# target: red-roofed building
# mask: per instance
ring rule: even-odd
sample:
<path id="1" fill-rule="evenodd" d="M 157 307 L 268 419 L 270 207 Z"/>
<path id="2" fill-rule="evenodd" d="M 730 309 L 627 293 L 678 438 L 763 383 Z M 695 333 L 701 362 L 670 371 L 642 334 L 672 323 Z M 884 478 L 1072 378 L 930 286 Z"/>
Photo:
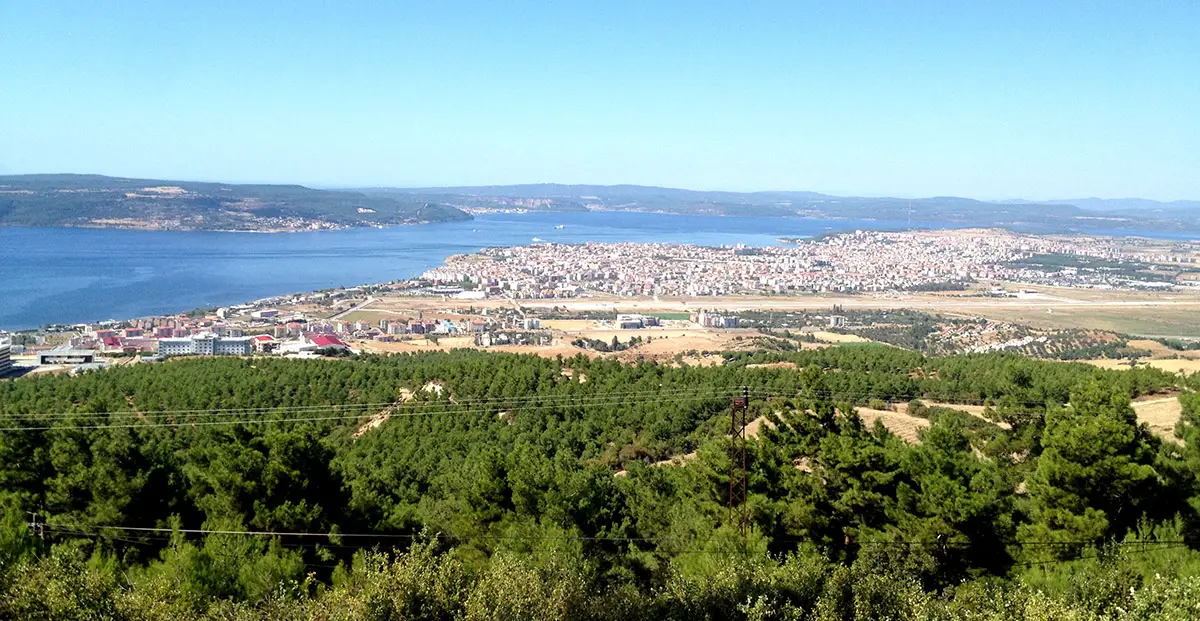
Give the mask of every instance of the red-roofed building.
<path id="1" fill-rule="evenodd" d="M 271 335 L 261 334 L 252 337 L 251 340 L 253 348 L 256 351 L 263 352 L 272 350 L 275 345 L 275 340 Z"/>
<path id="2" fill-rule="evenodd" d="M 339 339 L 333 336 L 327 335 L 320 335 L 312 338 L 310 342 L 319 349 L 350 349 L 347 345 Z"/>

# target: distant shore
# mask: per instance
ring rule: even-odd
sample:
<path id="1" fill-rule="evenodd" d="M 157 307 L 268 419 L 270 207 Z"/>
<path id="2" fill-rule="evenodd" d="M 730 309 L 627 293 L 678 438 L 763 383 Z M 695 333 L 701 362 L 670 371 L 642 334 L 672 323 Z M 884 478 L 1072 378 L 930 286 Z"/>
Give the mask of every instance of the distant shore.
<path id="1" fill-rule="evenodd" d="M 356 224 L 341 224 L 322 222 L 322 226 L 304 228 L 300 227 L 274 227 L 237 229 L 207 228 L 172 226 L 143 221 L 134 221 L 114 223 L 92 221 L 87 223 L 32 224 L 32 225 L 0 223 L 0 227 L 10 228 L 79 229 L 138 231 L 171 232 L 241 233 L 273 234 L 278 233 L 301 233 L 358 229 L 380 229 L 438 224 L 444 221 L 421 221 L 385 224 L 364 223 Z"/>

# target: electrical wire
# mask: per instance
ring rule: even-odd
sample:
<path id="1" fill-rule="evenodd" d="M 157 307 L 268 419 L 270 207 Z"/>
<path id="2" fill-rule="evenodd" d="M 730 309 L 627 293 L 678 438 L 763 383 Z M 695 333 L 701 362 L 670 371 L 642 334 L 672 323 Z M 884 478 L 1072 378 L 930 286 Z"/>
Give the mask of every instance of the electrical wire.
<path id="1" fill-rule="evenodd" d="M 220 408 L 140 411 L 132 410 L 121 410 L 102 412 L 71 411 L 48 413 L 30 413 L 8 414 L 9 418 L 47 419 L 52 418 L 106 418 L 115 416 L 138 417 L 152 416 L 229 415 L 314 410 L 329 408 L 382 408 L 418 404 L 448 404 L 452 406 L 471 407 L 478 405 L 491 405 L 519 407 L 522 402 L 549 402 L 597 399 L 607 399 L 624 396 L 652 395 L 694 394 L 696 389 L 680 387 L 663 390 L 638 389 L 633 391 L 578 395 L 562 394 L 517 396 L 492 399 L 484 398 L 474 398 L 461 401 L 399 401 L 364 403 L 281 406 L 266 406 L 254 408 Z"/>
<path id="2" fill-rule="evenodd" d="M 364 411 L 323 416 L 270 418 L 230 420 L 200 420 L 166 421 L 147 420 L 133 423 L 104 423 L 89 425 L 56 425 L 13 427 L 0 427 L 0 432 L 6 431 L 19 432 L 149 428 L 158 427 L 191 427 L 225 425 L 313 422 L 355 419 L 365 416 Z M 521 412 L 533 410 L 584 408 L 584 409 L 602 406 L 619 406 L 629 404 L 645 404 L 658 400 L 659 394 L 653 393 L 654 399 L 644 399 L 622 398 L 602 400 L 520 407 Z M 438 410 L 414 412 L 389 412 L 388 417 L 418 417 L 477 414 L 484 413 L 492 414 L 498 409 L 512 406 L 493 406 L 485 409 L 468 409 L 446 408 Z M 668 395 L 672 402 L 684 402 L 705 401 L 721 398 L 723 395 L 696 395 L 691 396 L 681 395 Z"/>
<path id="3" fill-rule="evenodd" d="M 746 540 L 740 537 L 638 537 L 592 536 L 480 535 L 466 537 L 449 536 L 441 534 L 429 535 L 385 533 L 350 533 L 153 528 L 104 525 L 86 529 L 46 523 L 41 526 L 60 535 L 107 539 L 142 545 L 153 544 L 118 536 L 95 529 L 113 530 L 157 541 L 171 540 L 173 535 L 217 535 L 267 537 L 346 538 L 369 539 L 373 542 L 351 545 L 329 542 L 276 542 L 284 548 L 329 548 L 358 550 L 378 547 L 381 540 L 415 541 L 430 538 L 447 543 L 466 544 L 478 542 L 524 541 L 529 542 L 551 542 L 646 543 L 681 543 L 689 547 L 683 548 L 659 547 L 658 551 L 672 555 L 685 554 L 743 554 Z M 1120 541 L 1101 543 L 1106 547 L 1142 546 L 1142 550 L 1121 553 L 1128 555 L 1149 553 L 1190 547 L 1200 541 L 1181 538 L 1180 540 Z M 927 541 L 865 541 L 856 543 L 857 547 L 895 546 L 907 549 L 943 550 L 970 547 L 970 543 Z M 1014 540 L 1001 542 L 1007 547 L 1071 547 L 1094 546 L 1097 541 L 1025 541 Z M 1033 567 L 1102 557 L 1105 553 L 1099 552 L 1095 555 L 1015 563 L 1011 567 Z M 690 547 L 704 544 L 735 544 L 742 549 L 727 550 Z M 801 538 L 773 538 L 773 543 L 804 543 L 812 540 Z M 146 533 L 171 533 L 171 536 Z"/>

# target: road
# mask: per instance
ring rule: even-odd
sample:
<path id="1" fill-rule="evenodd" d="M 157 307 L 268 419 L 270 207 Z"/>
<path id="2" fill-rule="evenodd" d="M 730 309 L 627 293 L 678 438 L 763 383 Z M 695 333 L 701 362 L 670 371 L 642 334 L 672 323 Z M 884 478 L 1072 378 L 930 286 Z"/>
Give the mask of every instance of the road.
<path id="1" fill-rule="evenodd" d="M 368 297 L 362 304 L 348 309 L 331 317 L 330 320 L 339 320 L 350 313 L 356 311 L 363 310 L 378 300 L 378 298 L 372 297 Z"/>

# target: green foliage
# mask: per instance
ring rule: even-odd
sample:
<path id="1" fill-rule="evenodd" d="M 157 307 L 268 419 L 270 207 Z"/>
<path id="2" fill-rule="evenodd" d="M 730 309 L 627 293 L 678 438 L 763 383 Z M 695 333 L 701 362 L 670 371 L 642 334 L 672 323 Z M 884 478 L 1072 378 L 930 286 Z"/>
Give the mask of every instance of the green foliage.
<path id="1" fill-rule="evenodd" d="M 1074 394 L 1069 408 L 1054 408 L 1047 413 L 1042 443 L 1043 450 L 1029 483 L 1031 524 L 1020 526 L 1020 535 L 1023 540 L 1043 546 L 1038 556 L 1070 556 L 1088 542 L 1122 536 L 1135 525 L 1159 490 L 1158 475 L 1154 468 L 1154 455 L 1148 430 L 1138 426 L 1126 392 L 1093 382 L 1083 386 Z"/>
<path id="2" fill-rule="evenodd" d="M 198 359 L 117 368 L 81 376 L 39 376 L 0 385 L 0 618 L 303 618 L 322 619 L 663 618 L 676 619 L 1075 618 L 1186 613 L 1196 597 L 1184 591 L 1200 562 L 1191 548 L 1200 509 L 1200 399 L 1183 393 L 1182 446 L 1158 441 L 1136 424 L 1129 397 L 1174 386 L 1178 378 L 1149 369 L 1115 371 L 1001 355 L 930 358 L 886 346 L 851 346 L 821 350 L 727 354 L 724 367 L 677 367 L 586 358 L 555 359 L 461 351 L 338 360 Z M 729 513 L 728 397 L 748 386 L 757 430 L 748 444 L 750 535 L 743 540 Z M 914 445 L 860 420 L 854 406 L 909 402 L 909 412 L 931 422 Z M 988 404 L 991 422 L 920 401 Z M 44 542 L 27 527 L 31 510 L 48 523 Z M 243 531 L 335 534 L 254 536 Z M 757 367 L 757 363 L 791 361 L 796 367 Z"/>

